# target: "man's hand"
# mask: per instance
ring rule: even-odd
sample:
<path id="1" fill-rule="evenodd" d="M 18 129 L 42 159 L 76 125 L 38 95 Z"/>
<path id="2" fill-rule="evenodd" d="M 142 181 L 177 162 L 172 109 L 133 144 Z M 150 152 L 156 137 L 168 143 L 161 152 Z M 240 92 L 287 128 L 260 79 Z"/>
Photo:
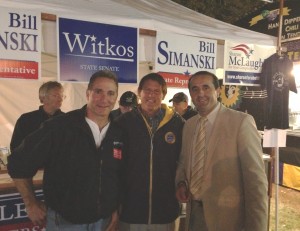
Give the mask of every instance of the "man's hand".
<path id="1" fill-rule="evenodd" d="M 34 200 L 36 201 L 32 202 L 26 206 L 26 208 L 27 214 L 29 218 L 33 223 L 35 225 L 44 226 L 46 223 L 46 214 L 47 210 L 45 205 L 42 201 Z"/>
<path id="2" fill-rule="evenodd" d="M 109 224 L 105 231 L 116 231 L 120 230 L 118 229 L 118 225 L 119 219 L 118 212 L 116 209 L 116 211 L 112 213 L 111 219 Z"/>
<path id="3" fill-rule="evenodd" d="M 188 202 L 190 198 L 190 194 L 185 184 L 184 183 L 180 183 L 177 188 L 176 193 L 176 197 L 179 202 L 184 203 Z"/>
<path id="4" fill-rule="evenodd" d="M 33 185 L 32 178 L 13 178 L 13 180 L 17 188 L 21 195 L 24 202 L 29 219 L 36 225 L 41 225 L 39 226 L 45 225 L 46 219 L 46 210 L 47 210 L 45 205 L 43 202 L 39 201 L 35 198 L 35 194 L 33 189 Z"/>

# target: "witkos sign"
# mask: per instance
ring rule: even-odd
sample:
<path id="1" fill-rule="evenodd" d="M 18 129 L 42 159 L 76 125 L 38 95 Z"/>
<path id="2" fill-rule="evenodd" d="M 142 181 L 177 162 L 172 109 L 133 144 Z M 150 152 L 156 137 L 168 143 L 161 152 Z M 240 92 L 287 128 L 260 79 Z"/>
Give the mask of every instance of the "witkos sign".
<path id="1" fill-rule="evenodd" d="M 109 70 L 115 72 L 120 83 L 137 83 L 137 54 L 138 32 L 137 28 L 128 27 L 91 22 L 64 18 L 60 17 L 58 20 L 58 31 L 59 51 L 60 81 L 69 81 L 88 82 L 90 77 L 94 72 L 102 70 Z"/>

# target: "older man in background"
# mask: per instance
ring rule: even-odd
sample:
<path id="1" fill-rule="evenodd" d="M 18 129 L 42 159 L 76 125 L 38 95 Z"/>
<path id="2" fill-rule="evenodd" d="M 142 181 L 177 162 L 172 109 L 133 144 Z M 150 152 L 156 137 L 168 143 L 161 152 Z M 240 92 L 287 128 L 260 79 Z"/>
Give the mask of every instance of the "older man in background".
<path id="1" fill-rule="evenodd" d="M 10 149 L 12 150 L 16 148 L 28 134 L 38 129 L 41 124 L 48 119 L 64 113 L 60 110 L 62 103 L 65 98 L 63 86 L 58 82 L 54 81 L 50 81 L 41 85 L 39 89 L 39 98 L 41 105 L 38 110 L 37 110 L 22 114 L 17 121 L 14 129 L 10 145 Z"/>

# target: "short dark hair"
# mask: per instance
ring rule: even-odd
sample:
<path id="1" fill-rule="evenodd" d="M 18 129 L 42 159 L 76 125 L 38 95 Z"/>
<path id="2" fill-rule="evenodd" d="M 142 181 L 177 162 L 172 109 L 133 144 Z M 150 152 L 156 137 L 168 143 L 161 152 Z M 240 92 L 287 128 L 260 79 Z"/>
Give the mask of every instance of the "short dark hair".
<path id="1" fill-rule="evenodd" d="M 102 71 L 95 72 L 90 78 L 88 85 L 88 90 L 91 90 L 96 79 L 101 78 L 105 78 L 110 79 L 114 81 L 118 89 L 118 79 L 115 73 L 112 72 L 107 70 L 100 70 Z"/>
<path id="2" fill-rule="evenodd" d="M 215 88 L 216 89 L 220 87 L 219 82 L 219 81 L 218 77 L 214 74 L 210 72 L 206 71 L 199 71 L 195 73 L 189 78 L 188 85 L 189 90 L 190 88 L 190 83 L 193 78 L 200 75 L 208 75 L 212 77 L 213 79 L 213 84 Z"/>
<path id="3" fill-rule="evenodd" d="M 141 79 L 141 80 L 138 87 L 138 91 L 141 91 L 144 85 L 147 80 L 152 80 L 158 82 L 161 87 L 162 87 L 162 90 L 164 97 L 167 93 L 167 86 L 165 80 L 160 74 L 156 73 L 151 73 L 146 75 Z"/>
<path id="4" fill-rule="evenodd" d="M 56 81 L 49 81 L 44 83 L 40 86 L 39 91 L 39 99 L 42 104 L 44 100 L 44 98 L 48 93 L 51 90 L 56 88 L 63 89 L 63 88 L 62 84 Z"/>

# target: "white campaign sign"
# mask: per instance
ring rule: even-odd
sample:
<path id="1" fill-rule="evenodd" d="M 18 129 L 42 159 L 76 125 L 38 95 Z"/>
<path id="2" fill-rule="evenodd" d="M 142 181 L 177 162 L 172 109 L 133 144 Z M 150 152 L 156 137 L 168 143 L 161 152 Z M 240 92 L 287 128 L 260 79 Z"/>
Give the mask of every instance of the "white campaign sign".
<path id="1" fill-rule="evenodd" d="M 155 67 L 156 71 L 172 73 L 191 74 L 201 70 L 206 70 L 214 73 L 216 68 L 217 42 L 216 40 L 213 40 L 196 37 L 182 35 L 169 33 L 158 32 L 156 39 L 156 50 Z"/>
<path id="2" fill-rule="evenodd" d="M 277 51 L 275 46 L 258 45 L 254 44 L 248 44 L 241 42 L 240 43 L 236 42 L 229 41 L 225 41 L 224 54 L 224 84 L 242 85 L 246 85 L 251 86 L 259 85 L 259 74 L 261 71 L 263 61 Z"/>

